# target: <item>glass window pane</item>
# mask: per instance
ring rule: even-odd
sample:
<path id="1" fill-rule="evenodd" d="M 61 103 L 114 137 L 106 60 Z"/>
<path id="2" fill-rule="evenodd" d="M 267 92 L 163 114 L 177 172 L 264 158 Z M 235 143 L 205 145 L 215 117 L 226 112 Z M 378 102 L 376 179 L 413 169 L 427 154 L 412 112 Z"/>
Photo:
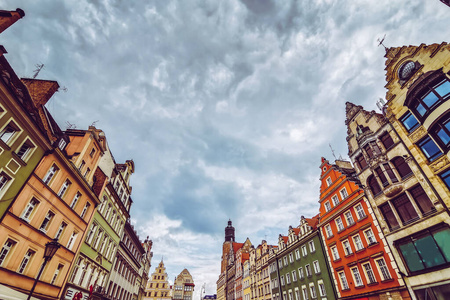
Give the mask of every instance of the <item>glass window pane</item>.
<path id="1" fill-rule="evenodd" d="M 419 104 L 416 109 L 418 113 L 422 116 L 424 116 L 424 115 L 427 111 L 425 107 L 421 104 Z"/>
<path id="2" fill-rule="evenodd" d="M 450 136 L 442 129 L 440 129 L 437 133 L 437 134 L 440 139 L 444 144 L 445 145 L 447 145 L 450 141 Z"/>
<path id="3" fill-rule="evenodd" d="M 409 244 L 400 245 L 400 250 L 405 261 L 408 267 L 411 272 L 422 270 L 424 269 L 424 267 L 419 256 L 416 251 L 414 245 L 411 243 L 407 243 Z"/>
<path id="4" fill-rule="evenodd" d="M 438 100 L 438 97 L 432 92 L 431 92 L 421 100 L 429 107 L 427 108 L 429 108 L 433 106 Z"/>
<path id="5" fill-rule="evenodd" d="M 449 244 L 450 238 L 450 231 L 449 229 L 445 229 L 437 232 L 433 233 L 433 235 L 441 251 L 445 257 L 447 262 L 449 262 L 450 260 L 450 242 Z"/>
<path id="6" fill-rule="evenodd" d="M 422 150 L 428 159 L 432 160 L 441 152 L 440 150 L 434 142 L 435 141 L 431 140 L 428 136 L 428 138 L 421 142 L 420 145 L 421 150 Z"/>
<path id="7" fill-rule="evenodd" d="M 419 125 L 417 120 L 412 114 L 408 112 L 402 119 L 402 122 L 408 131 L 410 131 L 414 129 Z"/>
<path id="8" fill-rule="evenodd" d="M 440 265 L 445 263 L 445 260 L 439 251 L 435 242 L 432 236 L 428 235 L 415 241 L 415 245 L 419 253 L 422 258 L 422 261 L 427 268 Z"/>
<path id="9" fill-rule="evenodd" d="M 446 81 L 439 86 L 435 88 L 436 92 L 441 96 L 443 97 L 450 93 L 450 82 L 448 81 Z"/>
<path id="10" fill-rule="evenodd" d="M 441 175 L 442 180 L 443 180 L 449 189 L 450 189 L 450 170 L 448 171 L 447 171 Z"/>

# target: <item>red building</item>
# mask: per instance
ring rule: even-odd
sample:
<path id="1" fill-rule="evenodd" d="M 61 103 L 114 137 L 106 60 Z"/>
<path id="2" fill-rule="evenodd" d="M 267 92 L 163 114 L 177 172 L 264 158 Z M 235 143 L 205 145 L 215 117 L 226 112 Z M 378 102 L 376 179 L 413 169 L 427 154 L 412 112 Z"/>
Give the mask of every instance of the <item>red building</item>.
<path id="1" fill-rule="evenodd" d="M 404 283 L 397 271 L 397 267 L 393 259 L 388 246 L 363 190 L 358 186 L 359 180 L 350 162 L 336 160 L 335 164 L 331 164 L 323 157 L 321 167 L 320 208 L 320 221 L 319 226 L 327 253 L 327 257 L 337 289 L 339 299 L 388 299 L 392 293 L 398 294 L 398 290 L 403 289 Z"/>

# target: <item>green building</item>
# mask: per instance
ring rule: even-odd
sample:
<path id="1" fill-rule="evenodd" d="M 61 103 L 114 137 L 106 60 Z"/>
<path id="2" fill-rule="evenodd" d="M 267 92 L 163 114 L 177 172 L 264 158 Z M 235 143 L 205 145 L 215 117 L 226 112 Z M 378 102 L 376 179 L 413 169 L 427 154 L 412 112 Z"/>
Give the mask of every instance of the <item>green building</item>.
<path id="1" fill-rule="evenodd" d="M 5 213 L 43 156 L 45 152 L 52 149 L 52 144 L 56 142 L 51 135 L 46 135 L 51 129 L 50 119 L 40 117 L 48 114 L 44 105 L 59 88 L 57 81 L 51 81 L 32 79 L 19 79 L 3 55 L 7 51 L 0 45 L 0 221 Z M 3 23 L 9 12 L 0 11 L 0 23 Z"/>
<path id="2" fill-rule="evenodd" d="M 317 228 L 318 220 L 318 216 L 309 219 L 302 216 L 300 222 L 300 226 L 294 228 L 290 225 L 288 236 L 279 235 L 278 248 L 272 248 L 269 258 L 269 269 L 272 293 L 272 300 L 285 300 L 336 299 L 335 291 L 322 245 L 319 232 Z"/>

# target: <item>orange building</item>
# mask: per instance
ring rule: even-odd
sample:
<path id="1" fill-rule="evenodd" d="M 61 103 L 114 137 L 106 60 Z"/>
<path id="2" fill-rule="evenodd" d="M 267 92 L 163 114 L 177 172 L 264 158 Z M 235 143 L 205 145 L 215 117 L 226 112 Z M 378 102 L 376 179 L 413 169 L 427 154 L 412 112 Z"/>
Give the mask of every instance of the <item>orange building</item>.
<path id="1" fill-rule="evenodd" d="M 0 283 L 28 294 L 43 262 L 43 255 L 46 243 L 55 238 L 62 245 L 52 259 L 47 263 L 38 283 L 33 295 L 47 299 L 57 299 L 61 297 L 62 288 L 67 280 L 67 274 L 82 243 L 87 228 L 99 202 L 98 196 L 103 191 L 106 181 L 106 176 L 96 167 L 103 152 L 104 146 L 104 137 L 93 126 L 86 130 L 69 130 L 63 133 L 48 113 L 45 124 L 50 128 L 49 133 L 55 147 L 51 152 L 44 156 L 6 213 L 0 225 Z"/>
<path id="2" fill-rule="evenodd" d="M 359 182 L 355 171 L 349 162 L 336 160 L 335 164 L 331 164 L 323 157 L 321 167 L 320 208 L 320 230 L 327 253 L 328 260 L 337 289 L 338 297 L 342 299 L 389 299 L 402 299 L 399 290 L 404 290 L 404 285 L 383 234 L 363 190 L 358 186 Z"/>

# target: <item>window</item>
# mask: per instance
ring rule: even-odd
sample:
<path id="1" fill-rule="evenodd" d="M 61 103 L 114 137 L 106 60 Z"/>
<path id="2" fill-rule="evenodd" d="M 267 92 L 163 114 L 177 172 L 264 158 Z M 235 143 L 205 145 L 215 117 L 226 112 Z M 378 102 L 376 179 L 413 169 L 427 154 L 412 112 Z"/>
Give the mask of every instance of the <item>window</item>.
<path id="1" fill-rule="evenodd" d="M 315 245 L 313 240 L 312 240 L 307 244 L 309 244 L 310 252 L 313 253 L 315 252 Z"/>
<path id="2" fill-rule="evenodd" d="M 55 214 L 53 212 L 49 211 L 48 212 L 40 226 L 39 230 L 45 233 L 47 232 L 48 228 L 49 225 L 51 221 Z"/>
<path id="3" fill-rule="evenodd" d="M 379 185 L 377 180 L 374 175 L 370 175 L 367 181 L 369 187 L 374 197 L 375 197 L 380 194 L 382 190 L 381 189 Z"/>
<path id="4" fill-rule="evenodd" d="M 401 121 L 405 128 L 408 132 L 411 132 L 417 128 L 418 128 L 420 124 L 418 122 L 414 115 L 413 116 L 409 110 L 407 113 L 400 118 L 400 123 Z"/>
<path id="5" fill-rule="evenodd" d="M 319 292 L 321 297 L 325 297 L 326 295 L 326 290 L 324 285 L 323 282 L 319 282 L 318 284 L 319 288 Z"/>
<path id="6" fill-rule="evenodd" d="M 17 272 L 22 275 L 32 257 L 35 253 L 36 252 L 30 249 L 26 252 L 26 253 L 21 263 Z"/>
<path id="7" fill-rule="evenodd" d="M 286 284 L 290 284 L 291 282 L 290 278 L 290 274 L 288 272 L 286 275 Z"/>
<path id="8" fill-rule="evenodd" d="M 418 185 L 410 190 L 410 192 L 413 197 L 418 205 L 419 208 L 421 212 L 425 215 L 430 213 L 436 211 L 436 210 L 434 206 L 423 189 L 420 185 Z"/>
<path id="9" fill-rule="evenodd" d="M 311 296 L 313 299 L 317 298 L 316 290 L 314 284 L 315 283 L 310 283 L 310 288 Z"/>
<path id="10" fill-rule="evenodd" d="M 365 230 L 364 233 L 365 234 L 368 245 L 371 245 L 377 243 L 376 239 L 373 233 L 372 229 L 368 228 L 370 229 Z"/>
<path id="11" fill-rule="evenodd" d="M 351 212 L 350 209 L 348 212 L 347 210 L 344 214 L 348 227 L 349 226 L 353 225 L 355 223 Z"/>
<path id="12" fill-rule="evenodd" d="M 95 148 L 92 148 L 92 149 L 89 155 L 91 156 L 89 157 L 93 157 L 96 151 Z"/>
<path id="13" fill-rule="evenodd" d="M 8 144 L 12 139 L 16 132 L 19 132 L 19 130 L 16 125 L 12 122 L 10 122 L 0 133 L 0 138 L 4 143 Z"/>
<path id="14" fill-rule="evenodd" d="M 380 138 L 381 142 L 385 148 L 386 149 L 390 149 L 394 144 L 394 142 L 392 138 L 388 132 L 387 132 L 380 136 Z"/>
<path id="15" fill-rule="evenodd" d="M 438 143 L 444 148 L 448 148 L 450 144 L 450 115 L 447 115 L 443 121 L 439 120 L 439 121 L 440 122 L 433 126 L 430 132 Z"/>
<path id="16" fill-rule="evenodd" d="M 366 263 L 362 265 L 364 269 L 366 276 L 368 284 L 371 284 L 376 282 L 376 279 L 370 264 L 368 261 L 367 263 Z"/>
<path id="17" fill-rule="evenodd" d="M 340 279 L 342 290 L 346 290 L 349 289 L 348 283 L 344 272 L 343 271 L 338 273 Z"/>
<path id="18" fill-rule="evenodd" d="M 410 272 L 422 271 L 431 268 L 448 264 L 450 261 L 450 249 L 448 241 L 450 240 L 450 228 L 442 226 L 437 226 L 423 231 L 413 235 L 405 239 L 398 243 L 398 247 Z"/>
<path id="19" fill-rule="evenodd" d="M 346 188 L 344 188 L 340 190 L 340 194 L 342 199 L 344 199 L 348 197 L 348 194 Z"/>
<path id="20" fill-rule="evenodd" d="M 345 229 L 342 221 L 340 217 L 339 217 L 335 219 L 335 222 L 337 226 L 337 228 L 339 232 Z"/>
<path id="21" fill-rule="evenodd" d="M 353 254 L 353 252 L 351 248 L 350 244 L 348 240 L 344 240 L 346 241 L 342 241 L 342 245 L 346 256 Z"/>
<path id="22" fill-rule="evenodd" d="M 434 160 L 443 154 L 441 151 L 432 139 L 428 136 L 422 140 L 418 143 L 418 145 L 426 157 L 429 161 L 433 161 Z"/>
<path id="23" fill-rule="evenodd" d="M 375 171 L 378 176 L 378 177 L 382 183 L 383 186 L 385 186 L 389 185 L 389 183 L 381 168 L 382 167 L 379 167 L 375 168 Z"/>
<path id="24" fill-rule="evenodd" d="M 325 224 L 325 229 L 327 237 L 328 238 L 332 237 L 333 235 L 331 227 L 328 223 L 326 226 Z"/>
<path id="25" fill-rule="evenodd" d="M 90 204 L 91 203 L 87 202 L 84 207 L 82 212 L 80 216 L 82 218 L 84 218 L 88 210 L 89 210 Z"/>
<path id="26" fill-rule="evenodd" d="M 76 240 L 78 233 L 74 231 L 71 236 L 67 245 L 67 247 L 70 251 L 71 250 Z"/>
<path id="27" fill-rule="evenodd" d="M 297 280 L 297 275 L 296 271 L 292 271 L 292 279 L 295 283 Z"/>
<path id="28" fill-rule="evenodd" d="M 361 170 L 365 169 L 367 167 L 367 163 L 363 155 L 364 154 L 360 154 L 360 155 L 356 157 L 356 163 L 360 169 Z"/>
<path id="29" fill-rule="evenodd" d="M 74 197 L 70 205 L 71 208 L 73 209 L 76 205 L 80 197 L 81 197 L 81 193 L 79 192 L 77 192 Z"/>
<path id="30" fill-rule="evenodd" d="M 328 187 L 332 185 L 332 181 L 330 177 L 329 176 L 326 180 L 327 184 Z"/>
<path id="31" fill-rule="evenodd" d="M 21 218 L 28 222 L 30 221 L 30 218 L 35 208 L 39 203 L 40 202 L 35 199 L 36 198 L 32 198 L 30 202 L 28 203 L 23 212 Z"/>
<path id="32" fill-rule="evenodd" d="M 86 164 L 84 160 L 82 160 L 82 161 L 78 169 L 79 169 L 80 173 L 81 172 L 85 165 Z"/>
<path id="33" fill-rule="evenodd" d="M 59 193 L 58 191 L 58 195 L 61 199 L 63 197 L 71 184 L 71 183 L 67 178 L 61 187 Z"/>
<path id="34" fill-rule="evenodd" d="M 301 247 L 302 253 L 303 256 L 307 256 L 307 250 L 306 245 L 304 245 Z"/>
<path id="35" fill-rule="evenodd" d="M 296 299 L 294 300 L 301 300 L 300 295 L 298 288 L 296 288 L 295 291 L 295 297 Z"/>
<path id="36" fill-rule="evenodd" d="M 287 256 L 285 256 L 283 257 L 284 265 L 285 266 L 289 265 L 288 264 Z"/>
<path id="37" fill-rule="evenodd" d="M 9 253 L 12 249 L 16 243 L 16 242 L 10 239 L 8 239 L 5 243 L 0 251 L 0 266 L 2 266 L 6 259 Z"/>
<path id="38" fill-rule="evenodd" d="M 281 284 L 283 287 L 285 284 L 284 278 L 283 274 L 280 278 Z"/>
<path id="39" fill-rule="evenodd" d="M 318 260 L 317 260 L 313 262 L 314 271 L 317 275 L 318 274 L 321 272 L 320 267 Z"/>
<path id="40" fill-rule="evenodd" d="M 304 300 L 309 300 L 309 297 L 308 292 L 306 286 L 302 286 L 302 289 Z"/>
<path id="41" fill-rule="evenodd" d="M 362 206 L 361 203 L 358 203 L 354 208 L 357 214 L 358 220 L 360 220 L 366 217 L 366 215 Z"/>
<path id="42" fill-rule="evenodd" d="M 312 275 L 311 268 L 309 264 L 305 265 L 306 276 L 309 277 L 313 276 Z"/>
<path id="43" fill-rule="evenodd" d="M 283 267 L 282 260 L 283 259 L 279 259 L 278 262 L 279 268 L 282 268 Z"/>
<path id="44" fill-rule="evenodd" d="M 397 211 L 400 218 L 403 223 L 403 225 L 406 225 L 418 219 L 419 217 L 417 213 L 406 194 L 402 194 L 402 195 L 393 200 L 392 202 Z"/>
<path id="45" fill-rule="evenodd" d="M 27 157 L 31 151 L 34 146 L 31 142 L 27 140 L 20 148 L 17 153 L 17 154 L 24 162 L 27 158 Z"/>
<path id="46" fill-rule="evenodd" d="M 410 175 L 411 173 L 412 175 L 412 171 L 408 165 L 403 157 L 395 157 L 392 161 L 393 164 L 397 170 L 402 179 L 404 179 Z"/>
<path id="47" fill-rule="evenodd" d="M 336 246 L 332 246 L 334 247 L 331 247 L 332 257 L 333 255 L 333 260 L 335 260 L 335 261 L 339 259 L 340 259 L 340 257 Z"/>
<path id="48" fill-rule="evenodd" d="M 58 265 L 57 269 L 56 269 L 51 281 L 50 284 L 53 285 L 55 284 L 59 274 L 61 271 L 63 267 L 63 265 L 62 264 L 58 264 Z"/>
<path id="49" fill-rule="evenodd" d="M 446 185 L 449 190 L 450 188 L 450 169 L 440 175 L 441 178 Z"/>
<path id="50" fill-rule="evenodd" d="M 86 178 L 88 177 L 86 176 L 88 176 L 90 172 L 90 168 L 87 168 L 83 176 Z"/>
<path id="51" fill-rule="evenodd" d="M 427 116 L 437 107 L 443 102 L 449 98 L 450 92 L 450 82 L 446 79 L 442 80 L 437 82 L 435 81 L 417 93 L 417 96 L 413 99 L 407 102 L 407 106 L 411 108 L 416 114 L 423 118 Z"/>
<path id="52" fill-rule="evenodd" d="M 359 235 L 360 234 L 357 234 L 352 237 L 352 238 L 355 245 L 356 252 L 357 251 L 364 249 L 364 247 L 361 239 Z"/>
<path id="53" fill-rule="evenodd" d="M 67 144 L 67 143 L 64 139 L 60 139 L 59 144 L 58 142 L 58 147 L 61 151 L 64 150 L 64 149 Z"/>
<path id="54" fill-rule="evenodd" d="M 59 240 L 63 233 L 65 228 L 66 228 L 67 224 L 64 222 L 63 221 L 60 225 L 56 234 L 55 237 L 56 240 Z"/>
<path id="55" fill-rule="evenodd" d="M 329 201 L 326 201 L 325 204 L 325 208 L 326 212 L 330 211 L 331 210 L 331 206 Z"/>
<path id="56" fill-rule="evenodd" d="M 391 168 L 389 164 L 385 163 L 384 165 L 383 163 L 383 166 L 386 172 L 391 180 L 392 183 L 398 182 L 398 180 Z"/>
<path id="57" fill-rule="evenodd" d="M 334 206 L 337 206 L 339 204 L 339 200 L 337 196 L 338 195 L 334 195 L 333 194 L 332 199 Z"/>
<path id="58" fill-rule="evenodd" d="M 369 145 L 365 145 L 367 146 L 363 146 L 365 147 L 363 148 L 367 154 L 369 158 L 373 158 L 374 156 L 373 152 Z"/>
<path id="59" fill-rule="evenodd" d="M 44 183 L 48 185 L 56 173 L 59 169 L 56 165 L 52 165 L 52 166 L 49 170 L 45 176 L 43 180 Z"/>
<path id="60" fill-rule="evenodd" d="M 391 278 L 390 273 L 386 264 L 383 258 L 376 260 L 376 262 L 380 271 L 381 276 L 383 281 L 392 279 Z"/>
<path id="61" fill-rule="evenodd" d="M 383 215 L 384 219 L 386 222 L 388 226 L 391 231 L 399 228 L 399 224 L 389 204 L 390 203 L 386 203 L 378 208 L 380 209 L 380 210 Z"/>
<path id="62" fill-rule="evenodd" d="M 296 248 L 295 253 L 296 260 L 298 260 L 302 257 L 300 255 L 300 251 L 298 248 L 297 250 Z"/>
<path id="63" fill-rule="evenodd" d="M 301 266 L 299 269 L 298 267 L 299 279 L 304 279 L 304 276 L 303 269 Z"/>
<path id="64" fill-rule="evenodd" d="M 351 269 L 355 282 L 355 287 L 358 287 L 363 285 L 362 279 L 360 275 L 358 267 L 355 267 Z"/>
<path id="65" fill-rule="evenodd" d="M 87 243 L 90 244 L 93 237 L 97 228 L 97 224 L 95 223 L 94 222 L 91 226 L 90 230 L 87 235 L 86 240 Z"/>
<path id="66" fill-rule="evenodd" d="M 290 263 L 293 263 L 294 262 L 293 253 L 289 253 L 289 259 Z"/>
<path id="67" fill-rule="evenodd" d="M 3 171 L 1 174 L 0 172 L 0 191 L 3 190 L 3 189 L 7 184 L 10 179 L 9 175 L 8 177 Z"/>

